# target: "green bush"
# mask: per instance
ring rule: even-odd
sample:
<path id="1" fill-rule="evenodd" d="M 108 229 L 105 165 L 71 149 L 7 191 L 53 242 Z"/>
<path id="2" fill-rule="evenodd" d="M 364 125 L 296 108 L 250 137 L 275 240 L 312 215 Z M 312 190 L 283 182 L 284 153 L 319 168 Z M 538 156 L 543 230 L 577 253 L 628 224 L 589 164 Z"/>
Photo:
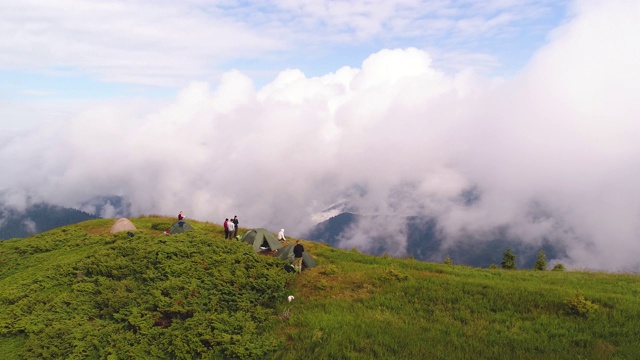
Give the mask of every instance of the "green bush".
<path id="1" fill-rule="evenodd" d="M 443 262 L 444 264 L 449 265 L 453 265 L 453 262 L 451 258 L 447 255 L 444 259 Z"/>
<path id="2" fill-rule="evenodd" d="M 339 272 L 338 268 L 334 265 L 330 265 L 327 265 L 322 273 L 325 275 L 330 275 L 328 276 L 335 275 Z"/>
<path id="3" fill-rule="evenodd" d="M 325 290 L 329 288 L 329 285 L 326 280 L 322 279 L 315 283 L 315 288 L 320 291 Z"/>
<path id="4" fill-rule="evenodd" d="M 566 299 L 565 303 L 567 306 L 567 313 L 571 315 L 581 316 L 584 317 L 588 316 L 596 310 L 597 310 L 599 306 L 585 299 L 581 291 L 577 291 L 575 295 L 571 297 Z"/>
<path id="5" fill-rule="evenodd" d="M 552 271 L 565 271 L 565 266 L 563 264 L 559 263 L 553 266 Z"/>
<path id="6" fill-rule="evenodd" d="M 390 269 L 387 269 L 384 277 L 389 280 L 400 281 L 404 281 L 408 279 L 408 275 L 404 274 L 393 268 L 388 268 Z"/>
<path id="7" fill-rule="evenodd" d="M 165 231 L 166 230 L 170 229 L 173 224 L 166 222 L 156 222 L 158 223 L 153 223 L 150 228 L 153 230 Z"/>

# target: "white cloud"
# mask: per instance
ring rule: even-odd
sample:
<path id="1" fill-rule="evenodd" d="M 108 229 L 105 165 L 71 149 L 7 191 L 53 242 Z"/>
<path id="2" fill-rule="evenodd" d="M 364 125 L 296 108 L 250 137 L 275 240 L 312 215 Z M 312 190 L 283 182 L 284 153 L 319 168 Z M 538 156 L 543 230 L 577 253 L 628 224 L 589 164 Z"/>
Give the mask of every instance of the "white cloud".
<path id="1" fill-rule="evenodd" d="M 449 54 L 484 54 L 472 44 L 480 40 L 489 41 L 498 34 L 503 38 L 513 38 L 549 13 L 562 6 L 556 1 L 483 2 L 482 7 L 466 1 L 434 2 L 425 0 L 361 1 L 269 1 L 265 2 L 149 1 L 9 0 L 0 3 L 0 31 L 11 36 L 0 37 L 0 69 L 18 70 L 40 74 L 84 76 L 101 81 L 162 86 L 183 86 L 193 79 L 214 79 L 229 68 L 229 63 L 244 62 L 245 71 L 274 73 L 273 66 L 283 61 L 311 63 L 325 59 L 338 48 L 363 46 L 369 48 L 415 46 L 437 48 Z"/>
<path id="2" fill-rule="evenodd" d="M 192 218 L 217 222 L 237 213 L 243 226 L 287 229 L 293 236 L 312 225 L 312 215 L 342 199 L 366 214 L 437 215 L 441 231 L 453 242 L 468 232 L 483 233 L 505 225 L 512 234 L 537 244 L 545 238 L 568 243 L 566 264 L 592 268 L 637 267 L 639 255 L 640 177 L 639 70 L 640 50 L 634 35 L 640 33 L 638 4 L 621 1 L 579 3 L 574 20 L 558 30 L 521 73 L 510 79 L 488 79 L 467 70 L 451 76 L 434 66 L 428 53 L 414 48 L 382 50 L 364 60 L 361 68 L 345 67 L 319 77 L 308 77 L 296 68 L 283 71 L 270 83 L 259 89 L 240 71 L 225 72 L 216 88 L 205 82 L 192 82 L 173 100 L 149 112 L 127 103 L 110 102 L 27 132 L 16 133 L 0 144 L 0 162 L 11 165 L 11 177 L 0 178 L 1 199 L 17 205 L 42 200 L 73 207 L 98 194 L 116 194 L 130 197 L 134 213 L 173 214 L 182 209 Z M 390 252 L 402 255 L 407 239 L 391 224 L 375 232 L 388 234 Z M 475 186 L 481 197 L 473 206 L 462 206 L 458 194 Z M 368 247 L 366 233 L 355 229 L 344 245 Z"/>
<path id="3" fill-rule="evenodd" d="M 33 0 L 29 1 L 7 1 L 0 4 L 0 27 L 6 33 L 14 35 L 0 38 L 0 67 L 14 69 L 30 69 L 68 73 L 80 72 L 113 82 L 171 85 L 182 84 L 185 78 L 195 78 L 215 74 L 214 66 L 232 59 L 259 55 L 285 48 L 284 43 L 266 29 L 255 30 L 246 24 L 220 16 L 208 14 L 205 7 L 191 7 L 188 3 L 168 2 L 159 3 L 139 1 L 88 2 L 73 0 L 43 1 Z"/>
<path id="4" fill-rule="evenodd" d="M 22 227 L 26 228 L 27 232 L 31 234 L 33 234 L 37 233 L 37 227 L 35 222 L 31 219 L 28 218 L 24 220 L 21 222 Z"/>

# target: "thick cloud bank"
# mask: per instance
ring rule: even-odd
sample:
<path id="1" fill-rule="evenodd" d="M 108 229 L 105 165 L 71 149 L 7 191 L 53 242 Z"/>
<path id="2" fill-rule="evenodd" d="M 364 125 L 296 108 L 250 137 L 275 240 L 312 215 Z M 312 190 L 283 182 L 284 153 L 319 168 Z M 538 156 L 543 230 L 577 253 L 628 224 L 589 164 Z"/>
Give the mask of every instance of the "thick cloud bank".
<path id="1" fill-rule="evenodd" d="M 433 67 L 428 53 L 413 48 L 379 51 L 363 61 L 361 68 L 342 68 L 325 76 L 308 78 L 298 70 L 288 69 L 259 90 L 246 75 L 229 71 L 215 88 L 204 82 L 193 83 L 157 110 L 141 112 L 127 105 L 103 105 L 63 121 L 50 122 L 28 132 L 8 135 L 0 145 L 0 160 L 5 166 L 5 175 L 0 180 L 1 201 L 19 209 L 31 202 L 43 201 L 74 207 L 97 195 L 122 195 L 130 200 L 134 214 L 174 214 L 183 209 L 188 217 L 219 222 L 238 213 L 242 225 L 286 229 L 292 236 L 313 226 L 313 215 L 342 200 L 361 213 L 436 216 L 439 229 L 448 242 L 478 237 L 499 227 L 528 242 L 561 241 L 568 246 L 568 259 L 558 259 L 571 266 L 610 269 L 638 269 L 640 254 L 640 135 L 640 4 L 634 1 L 581 2 L 573 21 L 556 30 L 519 75 L 509 79 L 487 79 L 466 71 L 451 76 Z M 407 234 L 377 223 L 377 233 L 387 233 L 397 255 L 402 255 Z M 346 240 L 345 246 L 366 246 L 366 235 Z"/>

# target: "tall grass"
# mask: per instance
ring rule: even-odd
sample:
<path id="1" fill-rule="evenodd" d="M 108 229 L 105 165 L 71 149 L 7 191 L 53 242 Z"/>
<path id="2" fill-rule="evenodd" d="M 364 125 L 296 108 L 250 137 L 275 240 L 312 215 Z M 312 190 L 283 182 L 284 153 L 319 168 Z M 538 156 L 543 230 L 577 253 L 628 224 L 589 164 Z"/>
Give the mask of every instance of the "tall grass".
<path id="1" fill-rule="evenodd" d="M 640 359 L 640 302 L 638 298 L 640 278 L 634 275 L 591 273 L 492 270 L 419 262 L 414 260 L 381 258 L 319 246 L 312 247 L 320 266 L 304 273 L 293 284 L 299 300 L 291 310 L 292 316 L 281 324 L 281 331 L 289 340 L 276 357 L 283 360 L 304 357 L 318 359 L 368 359 L 372 358 L 405 359 L 562 359 L 573 358 L 598 359 Z M 593 312 L 577 315 L 570 310 L 570 299 L 575 298 L 576 292 L 583 294 L 585 299 L 598 307 Z"/>

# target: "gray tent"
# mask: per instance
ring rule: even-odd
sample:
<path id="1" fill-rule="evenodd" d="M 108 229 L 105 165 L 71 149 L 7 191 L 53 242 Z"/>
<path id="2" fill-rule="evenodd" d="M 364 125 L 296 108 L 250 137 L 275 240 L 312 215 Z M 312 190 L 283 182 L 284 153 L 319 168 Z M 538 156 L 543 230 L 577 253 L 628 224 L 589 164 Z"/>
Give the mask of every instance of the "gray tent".
<path id="1" fill-rule="evenodd" d="M 134 231 L 138 229 L 135 226 L 131 221 L 126 218 L 119 218 L 113 225 L 110 231 L 110 233 L 114 234 L 115 233 L 127 231 Z"/>
<path id="2" fill-rule="evenodd" d="M 268 250 L 274 251 L 282 248 L 282 244 L 278 241 L 272 233 L 265 229 L 260 228 L 258 229 L 252 229 L 247 232 L 243 236 L 241 240 L 248 243 L 252 245 L 255 252 L 259 252 L 263 251 Z"/>
<path id="3" fill-rule="evenodd" d="M 187 231 L 191 231 L 195 230 L 192 226 L 182 219 L 181 221 L 179 221 L 175 222 L 169 230 L 169 234 L 173 234 L 182 233 Z"/>
<path id="4" fill-rule="evenodd" d="M 286 245 L 278 251 L 275 256 L 279 258 L 293 263 L 294 258 L 294 254 L 293 250 L 295 245 Z M 303 254 L 303 260 L 302 262 L 303 268 L 311 268 L 316 266 L 315 260 L 305 251 Z"/>

